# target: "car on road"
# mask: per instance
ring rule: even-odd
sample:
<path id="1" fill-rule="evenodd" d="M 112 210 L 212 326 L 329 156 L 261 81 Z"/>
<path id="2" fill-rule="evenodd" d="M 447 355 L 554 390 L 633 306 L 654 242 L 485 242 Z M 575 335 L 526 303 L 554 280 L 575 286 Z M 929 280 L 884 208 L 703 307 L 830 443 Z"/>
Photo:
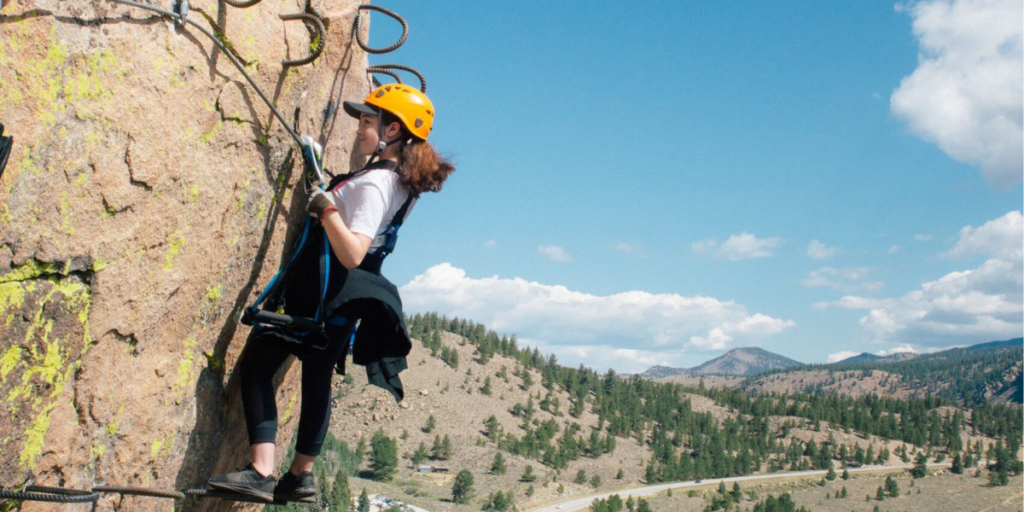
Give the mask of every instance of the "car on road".
<path id="1" fill-rule="evenodd" d="M 694 483 L 697 484 L 701 483 L 701 480 L 699 479 L 697 480 L 695 480 Z"/>

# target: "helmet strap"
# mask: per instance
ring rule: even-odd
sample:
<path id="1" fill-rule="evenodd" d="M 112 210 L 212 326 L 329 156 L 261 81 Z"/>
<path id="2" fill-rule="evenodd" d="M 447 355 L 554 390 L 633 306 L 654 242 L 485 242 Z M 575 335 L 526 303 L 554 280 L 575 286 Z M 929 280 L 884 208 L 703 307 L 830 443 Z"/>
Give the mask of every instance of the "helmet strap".
<path id="1" fill-rule="evenodd" d="M 379 116 L 378 129 L 378 142 L 377 147 L 367 162 L 368 165 L 378 159 L 385 149 L 389 146 L 397 143 L 403 140 L 401 133 L 395 138 L 390 141 L 383 141 L 383 116 Z"/>

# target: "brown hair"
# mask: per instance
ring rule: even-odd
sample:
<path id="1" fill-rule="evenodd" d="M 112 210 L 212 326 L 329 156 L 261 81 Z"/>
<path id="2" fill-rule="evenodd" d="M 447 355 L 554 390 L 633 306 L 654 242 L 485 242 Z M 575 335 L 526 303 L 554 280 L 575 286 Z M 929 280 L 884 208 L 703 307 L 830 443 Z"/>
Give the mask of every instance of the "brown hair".
<path id="1" fill-rule="evenodd" d="M 412 136 L 403 125 L 401 137 L 405 140 L 399 150 L 399 164 L 396 170 L 402 185 L 410 189 L 411 193 L 417 196 L 424 192 L 439 192 L 448 176 L 456 170 L 451 162 L 440 155 L 429 142 Z M 391 122 L 400 121 L 389 112 L 385 111 L 382 121 L 387 124 Z"/>

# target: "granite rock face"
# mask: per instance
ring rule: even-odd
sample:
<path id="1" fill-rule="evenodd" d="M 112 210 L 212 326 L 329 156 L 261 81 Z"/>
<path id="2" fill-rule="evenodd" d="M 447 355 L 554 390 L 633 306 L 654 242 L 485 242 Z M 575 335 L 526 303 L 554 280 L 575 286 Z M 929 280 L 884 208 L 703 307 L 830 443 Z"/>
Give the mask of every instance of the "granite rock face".
<path id="1" fill-rule="evenodd" d="M 234 368 L 249 329 L 237 322 L 242 309 L 269 280 L 306 216 L 300 158 L 289 136 L 222 51 L 198 31 L 151 12 L 102 0 L 6 0 L 0 15 L 0 119 L 16 142 L 0 187 L 0 487 L 18 486 L 33 477 L 38 484 L 85 488 L 103 484 L 179 488 L 203 486 L 208 476 L 247 464 L 247 445 Z M 305 0 L 265 0 L 242 10 L 214 0 L 192 0 L 190 18 L 216 29 L 289 122 L 297 115 L 298 132 L 315 136 L 326 148 L 326 167 L 344 173 L 359 163 L 353 155 L 355 123 L 336 107 L 341 100 L 362 98 L 368 91 L 367 58 L 351 38 L 357 0 L 313 0 L 312 6 L 328 27 L 323 55 L 311 65 L 285 69 L 280 60 L 304 56 L 314 40 L 303 22 L 279 20 L 279 15 L 303 11 Z M 25 503 L 20 510 L 175 510 L 173 501 L 104 494 L 97 506 Z M 299 411 L 298 371 L 279 375 L 280 445 L 287 446 Z M 206 500 L 181 505 L 181 510 L 254 510 L 259 507 Z M 167 9 L 170 0 L 140 0 Z"/>

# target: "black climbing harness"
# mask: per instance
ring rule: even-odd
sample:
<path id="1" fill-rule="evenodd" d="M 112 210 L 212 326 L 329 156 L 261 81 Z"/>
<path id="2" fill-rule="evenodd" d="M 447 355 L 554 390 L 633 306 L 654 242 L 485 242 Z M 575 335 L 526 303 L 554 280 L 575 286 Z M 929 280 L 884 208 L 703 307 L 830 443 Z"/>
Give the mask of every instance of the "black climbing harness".
<path id="1" fill-rule="evenodd" d="M 285 339 L 297 339 L 316 349 L 326 349 L 326 344 L 316 343 L 326 341 L 325 331 L 328 325 L 340 327 L 352 324 L 345 317 L 323 313 L 332 274 L 332 256 L 330 243 L 319 221 L 308 216 L 299 238 L 277 272 L 253 304 L 244 311 L 241 322 L 252 327 L 285 334 Z M 313 256 L 309 251 L 318 249 L 319 284 L 316 307 L 312 317 L 286 314 L 283 296 L 292 275 L 291 271 L 295 265 L 309 265 L 313 263 Z M 416 197 L 411 192 L 383 233 L 376 237 L 381 243 L 374 252 L 366 254 L 358 268 L 376 274 L 380 273 L 384 259 L 393 252 L 397 243 L 398 234 L 410 207 Z M 319 166 L 319 154 L 315 145 L 303 145 L 303 154 L 306 165 L 307 186 L 321 186 L 323 173 Z M 382 169 L 394 170 L 396 163 L 386 160 L 368 163 L 364 168 L 349 174 L 334 177 L 324 189 L 329 193 L 349 180 L 373 170 Z M 260 309 L 269 300 L 270 309 Z M 343 269 L 333 269 L 337 273 Z"/>

